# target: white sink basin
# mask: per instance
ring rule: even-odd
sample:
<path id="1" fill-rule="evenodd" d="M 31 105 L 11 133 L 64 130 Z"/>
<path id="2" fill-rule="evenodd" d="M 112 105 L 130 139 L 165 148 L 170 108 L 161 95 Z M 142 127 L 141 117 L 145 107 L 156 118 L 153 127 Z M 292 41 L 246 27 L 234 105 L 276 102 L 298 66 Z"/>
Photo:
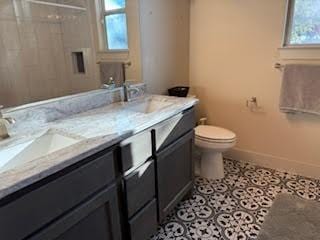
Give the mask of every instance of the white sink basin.
<path id="1" fill-rule="evenodd" d="M 161 110 L 171 105 L 174 104 L 166 101 L 162 101 L 154 99 L 148 99 L 141 102 L 137 102 L 133 103 L 126 108 L 131 111 L 138 112 L 146 114 Z"/>
<path id="2" fill-rule="evenodd" d="M 65 136 L 57 133 L 48 132 L 43 135 L 33 140 L 15 146 L 0 150 L 0 172 L 3 172 L 12 169 L 16 168 L 17 166 L 25 164 L 33 160 L 47 155 L 72 145 L 80 141 L 80 140 Z"/>

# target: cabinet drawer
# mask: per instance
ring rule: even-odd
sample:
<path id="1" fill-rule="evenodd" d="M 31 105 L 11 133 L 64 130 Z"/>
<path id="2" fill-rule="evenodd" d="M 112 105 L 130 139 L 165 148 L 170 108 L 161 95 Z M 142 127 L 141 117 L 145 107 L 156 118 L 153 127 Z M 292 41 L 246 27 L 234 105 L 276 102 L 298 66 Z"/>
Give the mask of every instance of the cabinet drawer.
<path id="1" fill-rule="evenodd" d="M 60 175 L 55 179 L 47 183 L 24 195 L 16 200 L 5 205 L 0 208 L 0 239 L 13 240 L 18 240 L 23 239 L 36 230 L 37 230 L 77 205 L 94 193 L 111 182 L 115 177 L 114 161 L 113 152 L 109 152 L 98 156 L 85 164 L 61 176 Z"/>
<path id="2" fill-rule="evenodd" d="M 163 149 L 191 130 L 195 127 L 195 115 L 193 107 L 192 109 L 188 110 L 185 112 L 177 115 L 155 126 L 155 132 L 156 152 L 157 152 Z"/>
<path id="3" fill-rule="evenodd" d="M 157 232 L 157 213 L 156 200 L 154 199 L 138 213 L 129 221 L 130 228 L 131 240 L 148 240 L 151 236 Z"/>
<path id="4" fill-rule="evenodd" d="M 126 177 L 125 178 L 125 184 L 126 196 L 128 215 L 129 219 L 131 217 L 148 202 L 155 197 L 155 175 L 154 160 L 149 161 Z"/>
<path id="5" fill-rule="evenodd" d="M 139 166 L 140 165 L 149 159 L 152 155 L 152 142 L 151 131 L 144 131 L 125 140 L 120 143 L 122 167 L 122 172 L 124 172 L 130 169 L 135 166 Z"/>

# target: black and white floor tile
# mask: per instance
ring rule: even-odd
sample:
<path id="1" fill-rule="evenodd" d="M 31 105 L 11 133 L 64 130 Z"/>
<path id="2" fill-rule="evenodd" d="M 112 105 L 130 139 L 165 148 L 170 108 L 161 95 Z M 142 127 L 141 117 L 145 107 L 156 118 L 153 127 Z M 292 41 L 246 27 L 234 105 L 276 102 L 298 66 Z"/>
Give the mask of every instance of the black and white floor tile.
<path id="1" fill-rule="evenodd" d="M 287 193 L 296 195 L 302 198 L 316 201 L 320 201 L 320 181 L 292 174 L 286 173 L 251 165 L 247 163 L 230 160 L 225 160 L 225 169 L 226 175 L 224 179 L 215 181 L 205 179 L 200 177 L 196 178 L 192 199 L 182 202 L 160 228 L 158 234 L 150 239 L 155 240 L 252 240 L 256 239 L 266 216 L 277 194 L 282 193 Z"/>

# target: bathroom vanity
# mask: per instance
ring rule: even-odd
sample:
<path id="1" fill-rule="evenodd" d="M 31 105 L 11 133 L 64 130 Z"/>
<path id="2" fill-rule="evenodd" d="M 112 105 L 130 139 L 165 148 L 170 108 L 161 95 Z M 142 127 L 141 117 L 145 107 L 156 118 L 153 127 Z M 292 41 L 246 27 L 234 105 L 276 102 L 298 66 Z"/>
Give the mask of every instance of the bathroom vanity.
<path id="1" fill-rule="evenodd" d="M 86 240 L 90 239 L 99 240 L 148 240 L 157 230 L 157 226 L 181 200 L 190 194 L 193 186 L 193 159 L 192 161 L 195 122 L 193 106 L 197 100 L 177 100 L 171 97 L 174 101 L 161 109 L 142 108 L 137 107 L 138 103 L 130 103 L 130 108 L 135 107 L 134 112 L 144 112 L 135 116 L 137 120 L 134 131 L 119 134 L 111 140 L 107 138 L 95 142 L 95 148 L 91 142 L 71 148 L 68 152 L 69 158 L 61 164 L 52 165 L 48 170 L 29 176 L 29 180 L 18 181 L 13 190 L 0 192 L 0 239 L 13 240 L 29 239 L 34 240 Z M 79 153 L 82 147 L 90 145 L 85 154 Z M 74 151 L 72 157 L 70 159 L 70 151 Z M 101 115 L 101 110 L 96 110 Z M 113 110 L 119 107 L 119 103 Z"/>

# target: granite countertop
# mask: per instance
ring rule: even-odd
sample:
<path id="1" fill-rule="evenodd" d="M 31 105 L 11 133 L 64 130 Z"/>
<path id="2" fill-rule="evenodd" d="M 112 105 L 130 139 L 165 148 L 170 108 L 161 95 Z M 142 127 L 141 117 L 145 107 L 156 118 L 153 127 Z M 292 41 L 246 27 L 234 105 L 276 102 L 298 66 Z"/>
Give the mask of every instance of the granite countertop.
<path id="1" fill-rule="evenodd" d="M 142 98 L 133 102 L 126 103 L 118 102 L 96 108 L 49 122 L 43 122 L 36 125 L 28 124 L 23 128 L 19 128 L 19 131 L 12 133 L 10 139 L 0 142 L 0 148 L 7 148 L 36 138 L 49 131 L 60 133 L 64 135 L 69 135 L 79 140 L 79 142 L 73 145 L 40 158 L 31 161 L 26 164 L 22 164 L 15 168 L 0 173 L 0 199 L 65 168 L 83 159 L 107 148 L 112 146 L 125 139 L 181 112 L 195 105 L 199 101 L 194 98 L 179 98 L 156 95 L 147 95 Z M 130 106 L 150 98 L 167 102 L 172 104 L 164 108 L 148 114 L 141 113 L 130 110 Z"/>

